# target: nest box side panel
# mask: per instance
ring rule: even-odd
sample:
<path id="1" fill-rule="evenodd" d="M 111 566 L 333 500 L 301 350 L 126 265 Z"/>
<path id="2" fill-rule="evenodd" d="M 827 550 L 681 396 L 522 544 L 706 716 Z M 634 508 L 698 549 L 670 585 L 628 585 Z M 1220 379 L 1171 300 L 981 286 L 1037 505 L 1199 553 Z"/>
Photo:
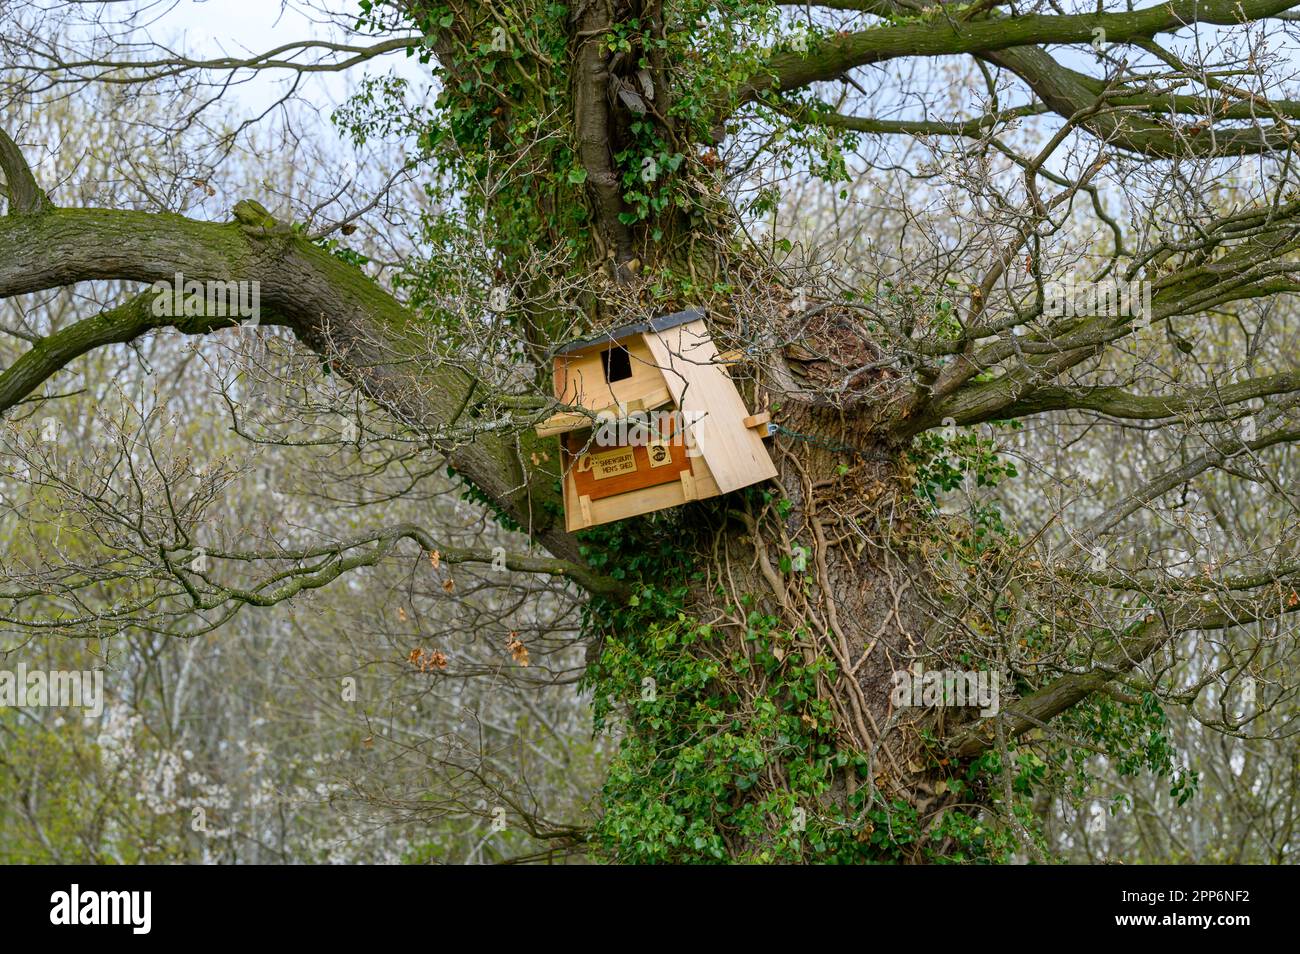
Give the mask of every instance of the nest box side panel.
<path id="1" fill-rule="evenodd" d="M 675 403 L 684 414 L 693 412 L 704 415 L 693 425 L 696 443 L 720 491 L 729 492 L 776 476 L 776 469 L 759 435 L 743 423 L 750 415 L 735 385 L 723 369 L 716 346 L 709 335 L 703 321 L 695 321 L 659 332 L 648 332 L 643 337 L 663 375 Z"/>
<path id="2" fill-rule="evenodd" d="M 637 335 L 617 342 L 606 342 L 578 352 L 556 356 L 554 363 L 554 391 L 556 399 L 564 404 L 582 407 L 594 413 L 624 404 L 631 410 L 656 408 L 671 401 L 671 394 L 652 352 L 641 337 Z M 630 377 L 611 382 L 607 380 L 602 354 L 613 347 L 624 347 L 629 355 Z"/>
<path id="3" fill-rule="evenodd" d="M 590 517 L 590 505 L 588 500 L 584 513 L 583 500 L 577 492 L 574 476 L 571 472 L 566 472 L 563 483 L 564 495 L 564 507 L 566 522 L 566 531 L 572 533 L 592 525 Z"/>

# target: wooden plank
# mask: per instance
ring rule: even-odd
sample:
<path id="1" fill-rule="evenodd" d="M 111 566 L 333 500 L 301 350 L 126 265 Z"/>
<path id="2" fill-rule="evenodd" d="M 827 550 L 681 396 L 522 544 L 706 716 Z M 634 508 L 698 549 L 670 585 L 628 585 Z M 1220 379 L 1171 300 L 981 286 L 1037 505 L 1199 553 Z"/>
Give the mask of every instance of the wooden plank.
<path id="1" fill-rule="evenodd" d="M 695 499 L 700 500 L 707 499 L 721 495 L 721 491 L 713 477 L 706 462 L 702 456 L 692 459 L 692 475 L 694 483 Z"/>
<path id="2" fill-rule="evenodd" d="M 592 525 L 598 525 L 685 504 L 685 500 L 680 481 L 674 481 L 634 492 L 591 502 Z"/>
<path id="3" fill-rule="evenodd" d="M 567 456 L 578 493 L 596 500 L 675 480 L 682 471 L 689 471 L 691 464 L 686 445 L 668 443 L 669 461 L 661 466 L 652 466 L 648 447 L 639 445 L 620 448 L 591 447 L 580 437 L 575 435 L 567 438 Z M 583 463 L 583 459 L 619 450 L 631 450 L 635 469 L 612 476 L 600 477 L 595 467 Z"/>
<path id="4" fill-rule="evenodd" d="M 766 425 L 771 419 L 771 414 L 765 411 L 745 418 L 743 422 L 745 427 L 751 429 L 762 425 Z"/>
<path id="5" fill-rule="evenodd" d="M 590 504 L 591 525 L 598 525 L 685 504 L 688 500 L 680 480 L 599 500 L 592 500 Z M 719 496 L 721 492 L 702 458 L 692 459 L 694 494 L 692 499 L 699 500 Z"/>
<path id="6" fill-rule="evenodd" d="M 548 437 L 594 427 L 593 416 L 608 416 L 617 419 L 620 414 L 620 408 L 617 404 L 596 410 L 590 414 L 579 412 L 563 412 L 553 415 L 534 427 L 538 437 Z M 653 389 L 647 388 L 643 396 L 624 403 L 621 412 L 651 411 L 672 403 L 672 395 L 660 380 L 659 386 Z"/>
<path id="7" fill-rule="evenodd" d="M 562 412 L 546 419 L 535 427 L 536 434 L 540 437 L 550 437 L 593 426 L 592 420 L 589 415 L 577 412 Z"/>
<path id="8" fill-rule="evenodd" d="M 671 393 L 660 378 L 658 386 L 647 390 L 639 397 L 625 402 L 623 406 L 627 412 L 640 411 L 651 411 L 672 403 L 672 397 Z M 604 409 L 613 415 L 618 413 L 618 407 Z"/>
<path id="9" fill-rule="evenodd" d="M 777 471 L 760 436 L 743 424 L 750 415 L 735 386 L 716 361 L 718 351 L 701 320 L 659 332 L 647 333 L 644 337 L 680 410 L 687 415 L 694 413 L 704 415 L 693 425 L 696 442 L 719 488 L 728 492 L 774 477 Z"/>
<path id="10" fill-rule="evenodd" d="M 566 531 L 571 533 L 585 528 L 591 525 L 589 515 L 587 521 L 584 523 L 583 510 L 572 474 L 566 474 L 563 484 L 564 490 L 564 503 L 566 522 Z"/>

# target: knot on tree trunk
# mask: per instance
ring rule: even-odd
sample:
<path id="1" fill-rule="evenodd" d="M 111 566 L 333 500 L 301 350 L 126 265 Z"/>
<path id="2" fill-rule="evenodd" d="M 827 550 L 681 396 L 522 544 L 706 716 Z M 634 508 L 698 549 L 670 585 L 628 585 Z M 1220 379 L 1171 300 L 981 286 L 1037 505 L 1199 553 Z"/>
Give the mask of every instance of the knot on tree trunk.
<path id="1" fill-rule="evenodd" d="M 243 233 L 256 238 L 265 238 L 275 236 L 286 236 L 292 234 L 292 229 L 288 224 L 280 222 L 260 203 L 252 199 L 243 199 L 234 205 L 233 214 Z"/>

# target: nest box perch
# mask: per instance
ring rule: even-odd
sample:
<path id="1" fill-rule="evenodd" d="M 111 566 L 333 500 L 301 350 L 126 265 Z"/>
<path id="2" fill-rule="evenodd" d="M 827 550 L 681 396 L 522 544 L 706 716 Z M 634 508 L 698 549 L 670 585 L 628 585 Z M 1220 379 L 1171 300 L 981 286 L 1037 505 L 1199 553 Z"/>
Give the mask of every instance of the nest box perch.
<path id="1" fill-rule="evenodd" d="M 536 427 L 539 436 L 560 436 L 566 527 L 569 532 L 726 493 L 776 476 L 776 470 L 761 439 L 768 434 L 769 414 L 750 415 L 705 326 L 703 315 L 693 309 L 621 327 L 596 338 L 575 341 L 561 348 L 554 360 L 554 394 L 558 402 L 578 409 L 554 415 Z"/>

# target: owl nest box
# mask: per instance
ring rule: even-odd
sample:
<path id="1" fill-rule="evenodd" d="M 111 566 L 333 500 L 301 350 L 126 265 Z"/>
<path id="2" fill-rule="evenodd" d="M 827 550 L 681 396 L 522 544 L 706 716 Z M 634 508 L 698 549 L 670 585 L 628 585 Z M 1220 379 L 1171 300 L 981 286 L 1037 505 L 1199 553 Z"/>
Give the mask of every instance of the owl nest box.
<path id="1" fill-rule="evenodd" d="M 685 311 L 618 328 L 597 338 L 576 341 L 560 349 L 554 360 L 554 398 L 573 409 L 553 416 L 536 427 L 538 435 L 560 437 L 566 529 L 570 532 L 715 496 L 772 478 L 777 473 L 762 440 L 769 432 L 769 414 L 750 415 L 698 311 Z"/>

